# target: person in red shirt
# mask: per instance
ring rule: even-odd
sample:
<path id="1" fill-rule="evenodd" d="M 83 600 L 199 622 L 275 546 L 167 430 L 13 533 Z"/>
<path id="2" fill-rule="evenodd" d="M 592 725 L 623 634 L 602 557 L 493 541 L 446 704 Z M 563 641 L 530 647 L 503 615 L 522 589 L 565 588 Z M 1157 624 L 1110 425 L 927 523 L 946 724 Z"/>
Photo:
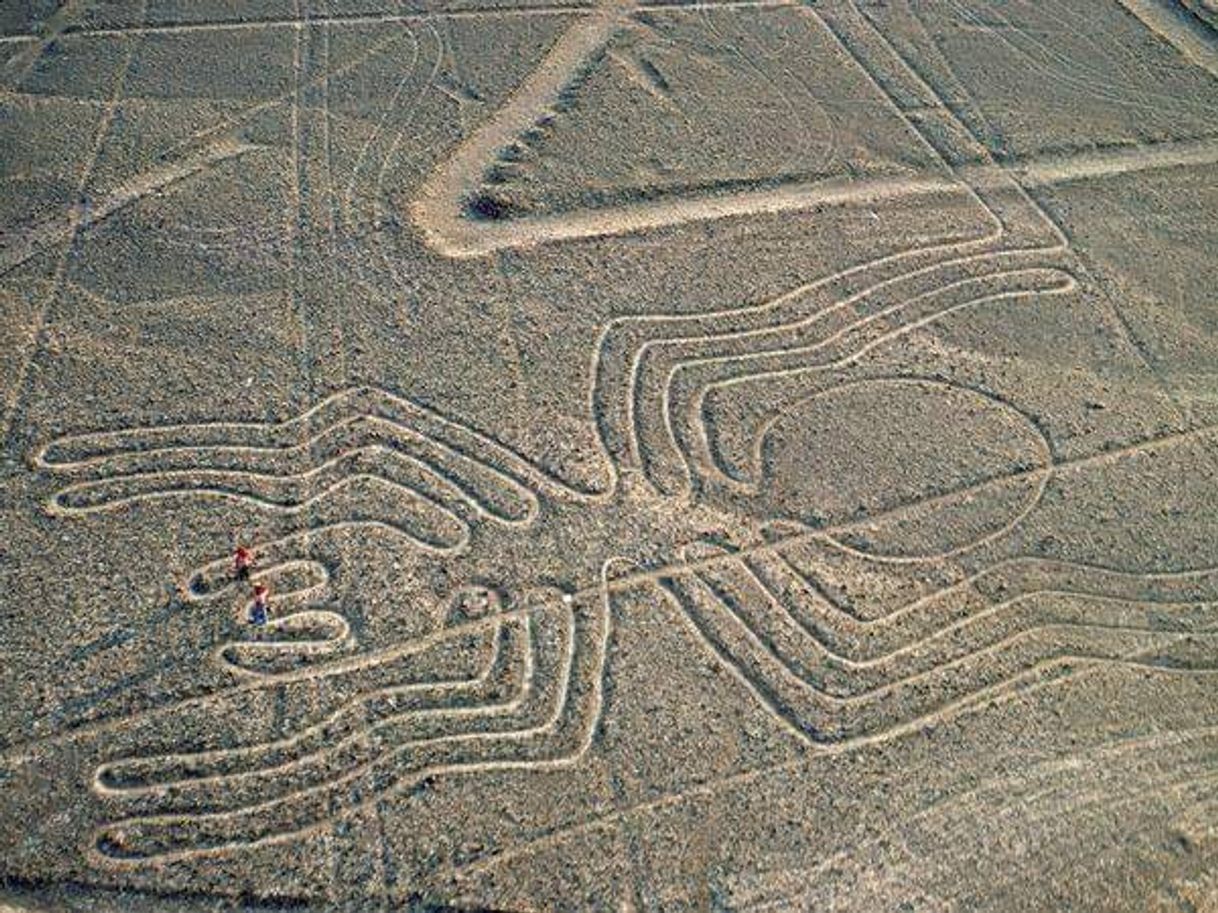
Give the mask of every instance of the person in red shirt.
<path id="1" fill-rule="evenodd" d="M 235 578 L 243 581 L 249 579 L 251 571 L 255 563 L 256 557 L 253 550 L 239 544 L 234 551 L 233 560 L 233 570 Z"/>
<path id="2" fill-rule="evenodd" d="M 250 623 L 256 626 L 262 626 L 266 624 L 270 615 L 269 590 L 265 584 L 259 583 L 254 586 L 254 599 L 250 609 L 249 618 Z"/>

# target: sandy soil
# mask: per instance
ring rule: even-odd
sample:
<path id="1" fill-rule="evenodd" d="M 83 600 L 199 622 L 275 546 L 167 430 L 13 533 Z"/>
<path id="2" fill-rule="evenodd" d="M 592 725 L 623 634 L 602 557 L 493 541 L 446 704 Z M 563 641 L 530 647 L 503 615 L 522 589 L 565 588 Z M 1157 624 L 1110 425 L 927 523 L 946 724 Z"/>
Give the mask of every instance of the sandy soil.
<path id="1" fill-rule="evenodd" d="M 0 910 L 213 910 L 217 909 L 1209 911 L 1218 910 L 1218 38 L 1211 0 L 586 2 L 329 0 L 49 0 L 0 6 Z M 271 624 L 246 623 L 255 582 L 271 587 Z M 230 555 L 238 542 L 258 553 L 251 581 L 234 579 Z"/>

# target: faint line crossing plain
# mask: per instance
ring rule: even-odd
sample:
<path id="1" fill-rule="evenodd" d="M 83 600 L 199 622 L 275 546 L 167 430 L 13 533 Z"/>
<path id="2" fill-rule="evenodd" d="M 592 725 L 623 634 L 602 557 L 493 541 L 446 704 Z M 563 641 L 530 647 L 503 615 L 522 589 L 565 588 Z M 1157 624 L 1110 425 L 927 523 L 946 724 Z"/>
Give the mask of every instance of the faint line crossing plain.
<path id="1" fill-rule="evenodd" d="M 26 262 L 46 248 L 65 241 L 73 232 L 89 229 L 122 209 L 229 160 L 267 147 L 241 142 L 230 137 L 223 137 L 218 141 L 210 144 L 191 156 L 135 175 L 117 187 L 107 196 L 87 208 L 80 207 L 70 210 L 57 221 L 51 220 L 17 237 L 12 247 L 0 251 L 0 276 Z"/>
<path id="2" fill-rule="evenodd" d="M 182 33 L 216 31 L 239 31 L 319 25 L 400 25 L 435 19 L 508 18 L 589 14 L 597 8 L 593 3 L 573 4 L 541 4 L 512 7 L 470 7 L 458 9 L 437 9 L 398 13 L 374 14 L 316 14 L 294 17 L 207 20 L 192 22 L 164 22 L 133 26 L 66 27 L 63 34 L 88 37 L 112 37 L 130 34 Z M 719 2 L 640 4 L 632 8 L 640 11 L 695 12 L 716 9 L 772 8 L 797 5 L 793 0 L 723 0 Z M 0 35 L 0 45 L 39 41 L 38 36 L 30 34 Z"/>

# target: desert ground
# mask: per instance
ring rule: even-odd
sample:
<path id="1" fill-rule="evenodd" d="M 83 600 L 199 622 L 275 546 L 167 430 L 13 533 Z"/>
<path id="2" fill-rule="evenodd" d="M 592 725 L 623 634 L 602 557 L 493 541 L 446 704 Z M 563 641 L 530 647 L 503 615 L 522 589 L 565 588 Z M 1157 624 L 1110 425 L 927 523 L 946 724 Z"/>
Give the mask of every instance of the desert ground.
<path id="1" fill-rule="evenodd" d="M 1218 911 L 1218 5 L 1209 0 L 66 0 L 13 0 L 0 15 L 0 909 L 26 911 L 380 910 L 615 911 Z M 271 622 L 249 623 L 253 585 L 270 588 Z M 237 544 L 257 554 L 249 580 L 232 571 Z"/>

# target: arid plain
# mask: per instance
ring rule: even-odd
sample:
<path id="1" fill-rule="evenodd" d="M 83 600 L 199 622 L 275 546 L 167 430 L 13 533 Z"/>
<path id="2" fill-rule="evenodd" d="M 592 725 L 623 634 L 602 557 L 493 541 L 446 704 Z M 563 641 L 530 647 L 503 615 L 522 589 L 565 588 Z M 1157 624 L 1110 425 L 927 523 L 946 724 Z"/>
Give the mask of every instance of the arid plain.
<path id="1" fill-rule="evenodd" d="M 329 909 L 853 911 L 1218 911 L 1218 10 L 1210 0 L 729 0 L 719 3 L 486 0 L 33 0 L 0 7 L 0 909 L 100 910 Z M 247 624 L 251 582 L 271 588 L 271 624 Z M 257 551 L 252 582 L 233 578 L 235 544 Z"/>

